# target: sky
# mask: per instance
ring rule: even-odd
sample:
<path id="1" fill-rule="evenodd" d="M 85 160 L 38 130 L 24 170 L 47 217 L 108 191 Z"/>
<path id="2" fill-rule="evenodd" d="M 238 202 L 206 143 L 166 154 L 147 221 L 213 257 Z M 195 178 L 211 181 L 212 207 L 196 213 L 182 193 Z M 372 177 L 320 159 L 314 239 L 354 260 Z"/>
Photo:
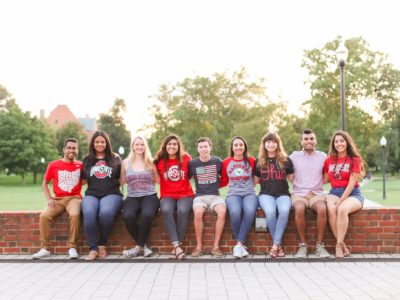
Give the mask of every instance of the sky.
<path id="1" fill-rule="evenodd" d="M 108 111 L 116 98 L 124 98 L 127 104 L 126 123 L 133 132 L 152 120 L 148 109 L 154 102 L 149 96 L 156 94 L 160 85 L 164 83 L 174 84 L 189 76 L 209 76 L 217 72 L 233 72 L 244 66 L 247 70 L 250 78 L 265 77 L 268 96 L 275 100 L 281 99 L 288 103 L 290 112 L 296 112 L 302 102 L 309 97 L 309 90 L 304 83 L 307 79 L 307 72 L 300 66 L 305 49 L 320 48 L 339 35 L 346 39 L 361 36 L 369 42 L 371 50 L 387 53 L 391 62 L 400 69 L 400 43 L 398 39 L 398 1 L 381 0 L 347 1 L 294 0 L 265 1 L 207 0 L 198 1 L 188 0 L 127 1 L 79 0 L 60 1 L 48 0 L 22 1 L 16 0 L 1 0 L 0 5 L 0 83 L 14 96 L 21 107 L 37 116 L 42 108 L 47 115 L 59 104 L 66 104 L 77 117 L 88 116 L 97 117 L 99 113 Z"/>

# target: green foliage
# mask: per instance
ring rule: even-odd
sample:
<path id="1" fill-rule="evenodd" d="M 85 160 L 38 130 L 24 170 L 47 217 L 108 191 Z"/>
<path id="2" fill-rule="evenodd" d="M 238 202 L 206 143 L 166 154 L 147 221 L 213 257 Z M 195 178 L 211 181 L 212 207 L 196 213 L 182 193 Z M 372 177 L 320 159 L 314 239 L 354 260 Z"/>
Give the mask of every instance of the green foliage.
<path id="1" fill-rule="evenodd" d="M 286 152 L 289 155 L 294 151 L 301 149 L 300 141 L 302 132 L 306 129 L 306 124 L 305 126 L 306 121 L 305 119 L 294 115 L 283 115 L 280 119 L 277 125 L 278 129 L 278 132 L 282 139 L 283 144 Z M 321 151 L 325 151 L 324 149 Z"/>
<path id="2" fill-rule="evenodd" d="M 213 154 L 223 158 L 227 156 L 231 138 L 236 135 L 242 135 L 247 139 L 251 154 L 257 155 L 260 138 L 266 132 L 273 122 L 273 117 L 279 105 L 271 104 L 265 93 L 264 79 L 259 79 L 254 82 L 249 82 L 245 69 L 241 69 L 230 77 L 223 73 L 216 73 L 209 78 L 198 76 L 191 78 L 187 78 L 173 86 L 165 84 L 161 86 L 159 92 L 155 97 L 157 101 L 152 108 L 152 113 L 154 117 L 154 123 L 147 127 L 154 129 L 149 142 L 153 155 L 158 148 L 162 140 L 170 133 L 178 134 L 182 139 L 187 151 L 197 157 L 196 140 L 203 135 L 209 137 L 213 143 Z"/>
<path id="3" fill-rule="evenodd" d="M 359 104 L 361 100 L 370 101 L 375 100 L 384 120 L 392 120 L 399 107 L 400 72 L 394 68 L 392 64 L 388 63 L 386 55 L 380 52 L 370 50 L 367 42 L 361 38 L 353 38 L 345 41 L 345 45 L 349 50 L 349 55 L 345 68 L 345 84 L 346 106 L 345 112 L 346 120 L 346 129 L 354 138 L 364 158 L 370 167 L 378 166 L 380 155 L 379 149 L 374 147 L 379 139 L 379 134 L 382 130 L 382 125 L 374 122 L 369 114 L 360 109 Z M 316 132 L 321 149 L 327 151 L 329 144 L 329 140 L 335 130 L 340 129 L 340 70 L 337 65 L 335 52 L 340 42 L 340 36 L 333 41 L 327 43 L 323 48 L 305 51 L 302 66 L 308 70 L 310 77 L 308 82 L 311 90 L 311 98 L 303 105 L 308 112 L 306 126 Z"/>
<path id="4" fill-rule="evenodd" d="M 13 101 L 12 104 L 8 103 L 7 107 L 7 111 L 0 111 L 0 141 L 0 166 L 1 170 L 8 170 L 8 174 L 13 173 L 22 176 L 23 184 L 26 173 L 30 171 L 36 174 L 42 170 L 41 158 L 44 158 L 46 161 L 54 159 L 56 153 L 53 146 L 54 140 L 52 133 L 48 126 L 35 117 L 31 117 L 28 112 L 23 112 Z"/>
<path id="5" fill-rule="evenodd" d="M 82 124 L 75 122 L 68 122 L 56 131 L 56 145 L 58 153 L 61 157 L 64 155 L 62 149 L 66 138 L 76 138 L 79 143 L 79 147 L 78 160 L 82 160 L 84 156 L 86 156 L 88 152 L 88 137 L 86 133 Z"/>
<path id="6" fill-rule="evenodd" d="M 125 151 L 124 157 L 128 154 L 130 147 L 131 134 L 129 130 L 127 130 L 124 120 L 124 114 L 126 111 L 126 105 L 124 100 L 116 98 L 113 106 L 107 114 L 100 114 L 99 123 L 99 129 L 100 129 L 108 133 L 113 147 L 113 152 L 118 152 L 119 147 L 122 146 Z"/>
<path id="7" fill-rule="evenodd" d="M 387 155 L 387 159 L 388 171 L 393 174 L 400 172 L 400 110 L 395 114 L 386 131 L 381 135 L 385 135 L 388 141 L 387 147 L 388 149 Z"/>
<path id="8" fill-rule="evenodd" d="M 7 106 L 10 105 L 15 104 L 15 100 L 13 97 L 7 90 L 4 86 L 0 85 L 0 111 L 4 111 L 7 110 Z"/>

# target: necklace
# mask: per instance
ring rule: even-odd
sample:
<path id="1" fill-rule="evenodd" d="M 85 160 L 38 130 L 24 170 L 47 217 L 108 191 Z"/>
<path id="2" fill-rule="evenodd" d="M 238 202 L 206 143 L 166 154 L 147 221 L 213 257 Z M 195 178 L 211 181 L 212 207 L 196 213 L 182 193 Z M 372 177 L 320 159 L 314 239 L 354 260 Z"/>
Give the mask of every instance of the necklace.
<path id="1" fill-rule="evenodd" d="M 338 180 L 340 180 L 342 179 L 341 172 L 342 172 L 347 161 L 347 159 L 348 157 L 346 156 L 344 161 L 340 167 L 339 169 L 337 164 L 338 160 L 338 157 L 336 157 L 334 164 L 333 173 L 333 177 Z"/>

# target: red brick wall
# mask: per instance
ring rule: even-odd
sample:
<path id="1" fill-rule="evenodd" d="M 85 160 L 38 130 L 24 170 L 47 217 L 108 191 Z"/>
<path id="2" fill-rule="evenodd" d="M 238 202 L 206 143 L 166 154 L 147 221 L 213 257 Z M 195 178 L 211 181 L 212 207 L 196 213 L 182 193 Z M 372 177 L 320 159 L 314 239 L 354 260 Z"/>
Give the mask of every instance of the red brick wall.
<path id="1" fill-rule="evenodd" d="M 366 208 L 350 216 L 350 224 L 346 240 L 351 247 L 353 253 L 400 253 L 400 208 Z M 0 254 L 30 254 L 36 252 L 40 246 L 39 237 L 39 212 L 0 212 Z M 132 247 L 133 243 L 123 224 L 122 216 L 118 215 L 109 238 L 108 253 L 119 254 L 126 248 Z M 51 251 L 56 254 L 65 254 L 68 250 L 66 243 L 68 232 L 68 216 L 64 214 L 54 221 L 53 237 Z M 154 221 L 149 243 L 154 251 L 162 253 L 167 253 L 171 251 L 171 245 L 163 229 L 162 218 L 159 214 Z M 256 233 L 253 228 L 249 234 L 247 244 L 249 252 L 253 254 L 265 254 L 271 245 L 270 233 L 260 232 Z M 295 253 L 298 242 L 294 221 L 294 216 L 292 210 L 283 241 L 284 250 L 288 253 Z M 205 215 L 204 244 L 206 252 L 211 250 L 214 232 L 215 216 Z M 232 233 L 229 219 L 228 217 L 222 239 L 221 248 L 224 252 L 229 253 L 235 243 Z M 307 239 L 310 246 L 315 245 L 316 237 L 315 214 L 310 212 L 307 216 Z M 189 226 L 184 245 L 189 254 L 195 245 L 195 238 L 193 224 L 193 219 L 191 215 Z M 329 251 L 333 252 L 335 243 L 331 231 L 327 228 L 325 238 L 325 242 Z M 88 252 L 85 235 L 82 228 L 78 251 L 82 254 Z"/>

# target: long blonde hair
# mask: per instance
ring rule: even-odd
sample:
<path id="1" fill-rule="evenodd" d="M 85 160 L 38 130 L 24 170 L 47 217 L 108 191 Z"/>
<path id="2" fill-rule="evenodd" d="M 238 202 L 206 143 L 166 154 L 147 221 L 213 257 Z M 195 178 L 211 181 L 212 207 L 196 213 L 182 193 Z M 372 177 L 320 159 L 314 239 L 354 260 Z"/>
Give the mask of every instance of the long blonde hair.
<path id="1" fill-rule="evenodd" d="M 127 162 L 131 164 L 131 166 L 133 165 L 136 158 L 136 154 L 134 150 L 133 151 L 133 146 L 136 140 L 139 139 L 143 141 L 145 148 L 143 160 L 144 160 L 144 165 L 146 170 L 148 170 L 152 169 L 153 163 L 153 159 L 147 142 L 145 138 L 141 136 L 135 136 L 132 140 L 130 148 L 130 152 L 127 158 Z"/>
<path id="2" fill-rule="evenodd" d="M 288 160 L 288 156 L 284 149 L 281 138 L 280 137 L 278 133 L 268 132 L 270 133 L 267 133 L 262 137 L 261 142 L 259 149 L 258 159 L 258 163 L 260 167 L 267 167 L 268 161 L 268 153 L 266 149 L 265 150 L 265 145 L 266 141 L 272 141 L 277 143 L 276 155 L 275 157 L 277 162 L 280 167 L 282 169 Z"/>

